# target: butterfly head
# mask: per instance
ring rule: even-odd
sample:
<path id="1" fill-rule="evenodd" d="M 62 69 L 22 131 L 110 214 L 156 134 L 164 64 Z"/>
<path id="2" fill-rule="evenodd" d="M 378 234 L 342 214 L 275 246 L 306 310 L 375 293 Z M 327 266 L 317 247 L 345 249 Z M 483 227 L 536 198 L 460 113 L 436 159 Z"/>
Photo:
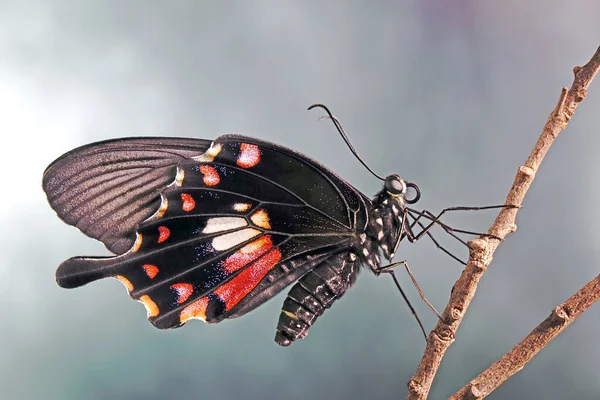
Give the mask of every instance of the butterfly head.
<path id="1" fill-rule="evenodd" d="M 391 174 L 385 178 L 384 183 L 384 191 L 387 192 L 386 194 L 398 201 L 401 204 L 407 203 L 412 204 L 416 203 L 420 198 L 420 189 L 416 184 L 408 182 L 402 179 L 399 175 L 395 174 Z M 408 197 L 408 193 L 411 188 L 415 193 L 414 197 L 410 198 Z"/>

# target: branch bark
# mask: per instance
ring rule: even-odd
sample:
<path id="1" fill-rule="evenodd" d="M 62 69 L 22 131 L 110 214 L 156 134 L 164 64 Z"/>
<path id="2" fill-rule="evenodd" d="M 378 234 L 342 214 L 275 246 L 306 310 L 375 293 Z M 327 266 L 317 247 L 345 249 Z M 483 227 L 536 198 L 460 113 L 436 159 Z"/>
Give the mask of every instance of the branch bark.
<path id="1" fill-rule="evenodd" d="M 429 335 L 423 357 L 415 374 L 408 383 L 408 399 L 419 400 L 427 398 L 436 373 L 447 350 L 454 341 L 456 332 L 475 294 L 479 280 L 492 260 L 494 252 L 500 243 L 498 239 L 487 237 L 469 241 L 471 249 L 468 263 L 451 291 L 450 299 L 439 321 Z M 570 89 L 563 88 L 557 105 L 551 113 L 535 146 L 527 160 L 518 170 L 512 186 L 507 196 L 505 204 L 520 206 L 545 156 L 556 137 L 567 125 L 578 105 L 585 97 L 589 85 L 600 68 L 600 46 L 586 65 L 573 68 L 574 80 Z M 501 210 L 488 232 L 502 239 L 516 230 L 515 220 L 518 208 L 506 208 Z"/>
<path id="2" fill-rule="evenodd" d="M 461 399 L 468 400 L 481 399 L 485 397 L 520 370 L 542 349 L 596 301 L 600 298 L 600 275 L 598 275 L 564 303 L 554 309 L 551 314 L 514 348 L 450 398 L 450 400 L 457 400 Z"/>

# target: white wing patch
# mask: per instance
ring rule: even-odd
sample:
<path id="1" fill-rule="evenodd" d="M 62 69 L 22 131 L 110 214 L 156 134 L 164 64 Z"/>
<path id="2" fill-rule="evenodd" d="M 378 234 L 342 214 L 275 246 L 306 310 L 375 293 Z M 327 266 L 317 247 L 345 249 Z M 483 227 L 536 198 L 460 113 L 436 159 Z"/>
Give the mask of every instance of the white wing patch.
<path id="1" fill-rule="evenodd" d="M 233 247 L 250 239 L 262 233 L 258 230 L 253 228 L 247 228 L 239 231 L 233 232 L 219 236 L 215 237 L 212 242 L 212 246 L 215 250 L 219 251 L 223 251 Z"/>
<path id="2" fill-rule="evenodd" d="M 247 221 L 243 218 L 239 217 L 214 217 L 216 218 L 211 218 L 207 221 L 206 226 L 202 231 L 204 233 L 213 233 L 218 232 L 225 231 L 238 228 L 248 225 Z"/>

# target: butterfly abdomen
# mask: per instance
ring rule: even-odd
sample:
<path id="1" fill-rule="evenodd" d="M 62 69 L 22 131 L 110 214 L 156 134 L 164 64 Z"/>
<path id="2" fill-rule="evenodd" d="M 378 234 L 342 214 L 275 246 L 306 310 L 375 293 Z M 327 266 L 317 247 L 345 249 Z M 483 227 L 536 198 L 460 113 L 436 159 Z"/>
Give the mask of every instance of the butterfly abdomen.
<path id="1" fill-rule="evenodd" d="M 357 258 L 345 252 L 336 255 L 326 260 L 315 268 L 307 273 L 293 286 L 284 302 L 278 323 L 275 341 L 282 346 L 288 346 L 298 339 L 302 339 L 307 335 L 310 328 L 325 309 L 331 307 L 334 301 L 344 295 L 347 289 L 353 285 L 358 275 L 359 267 Z"/>

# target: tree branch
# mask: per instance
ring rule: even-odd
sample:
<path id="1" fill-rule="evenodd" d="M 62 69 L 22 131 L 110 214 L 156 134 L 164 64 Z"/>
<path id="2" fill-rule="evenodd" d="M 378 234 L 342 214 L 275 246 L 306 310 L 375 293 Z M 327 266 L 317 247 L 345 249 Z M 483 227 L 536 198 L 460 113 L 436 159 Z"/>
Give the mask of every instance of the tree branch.
<path id="1" fill-rule="evenodd" d="M 471 249 L 469 260 L 464 270 L 452 289 L 449 301 L 442 315 L 443 320 L 439 320 L 429 335 L 423 357 L 415 374 L 408 383 L 408 399 L 426 399 L 436 373 L 447 350 L 454 341 L 456 332 L 475 294 L 479 280 L 491 261 L 494 253 L 500 242 L 497 238 L 485 237 L 469 241 Z M 565 128 L 580 102 L 585 98 L 588 86 L 600 68 L 600 47 L 585 66 L 573 68 L 574 80 L 570 89 L 562 88 L 558 103 L 550 115 L 534 148 L 525 163 L 519 168 L 512 186 L 504 204 L 511 205 L 521 205 L 545 155 L 560 132 Z M 515 220 L 518 208 L 503 208 L 488 232 L 502 239 L 516 230 Z"/>
<path id="2" fill-rule="evenodd" d="M 481 399 L 485 397 L 520 370 L 543 348 L 559 334 L 596 301 L 600 298 L 600 275 L 598 275 L 564 303 L 554 309 L 551 314 L 514 348 L 468 384 L 449 398 L 455 400 L 463 399 L 468 400 Z"/>

